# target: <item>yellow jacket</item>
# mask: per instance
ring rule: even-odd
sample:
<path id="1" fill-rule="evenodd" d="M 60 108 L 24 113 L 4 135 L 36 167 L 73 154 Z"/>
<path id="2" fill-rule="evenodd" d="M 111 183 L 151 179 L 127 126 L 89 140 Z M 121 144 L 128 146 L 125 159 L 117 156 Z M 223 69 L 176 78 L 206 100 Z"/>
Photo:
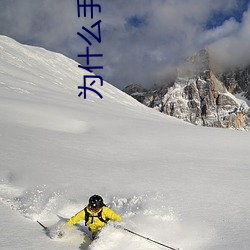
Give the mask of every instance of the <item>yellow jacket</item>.
<path id="1" fill-rule="evenodd" d="M 103 206 L 99 211 L 95 212 L 91 211 L 88 207 L 86 207 L 87 211 L 89 214 L 89 218 L 87 222 L 85 222 L 88 227 L 92 233 L 95 233 L 96 232 L 106 224 L 106 223 L 102 221 L 98 218 L 98 214 L 102 211 L 101 216 L 104 221 L 105 221 L 109 220 L 121 222 L 121 217 L 112 210 L 109 208 L 105 206 Z M 85 220 L 85 210 L 83 209 L 73 216 L 67 221 L 67 225 L 68 224 L 74 225 L 75 224 L 81 220 Z"/>

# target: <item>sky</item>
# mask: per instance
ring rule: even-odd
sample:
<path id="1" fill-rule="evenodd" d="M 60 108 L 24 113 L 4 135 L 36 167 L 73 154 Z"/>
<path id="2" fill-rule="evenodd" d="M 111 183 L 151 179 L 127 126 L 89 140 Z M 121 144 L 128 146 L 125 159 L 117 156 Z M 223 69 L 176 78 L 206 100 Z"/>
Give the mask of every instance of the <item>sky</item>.
<path id="1" fill-rule="evenodd" d="M 188 56 L 203 48 L 210 48 L 217 61 L 226 65 L 236 64 L 247 65 L 250 60 L 249 52 L 250 48 L 250 17 L 249 0 L 153 0 L 95 0 L 94 4 L 101 5 L 101 13 L 94 7 L 93 20 L 91 17 L 90 8 L 87 8 L 87 14 L 85 18 L 82 9 L 78 18 L 77 1 L 61 0 L 45 0 L 41 1 L 25 0 L 20 1 L 8 0 L 0 0 L 0 34 L 9 36 L 22 43 L 43 47 L 50 50 L 62 53 L 86 66 L 87 62 L 85 57 L 78 57 L 79 54 L 87 54 L 87 47 L 89 47 L 89 54 L 97 54 L 99 57 L 89 57 L 89 66 L 98 66 L 103 68 L 93 70 L 96 74 L 101 76 L 113 85 L 121 89 L 132 83 L 139 83 L 148 88 L 155 83 L 166 82 L 177 65 Z M 100 43 L 82 29 L 82 25 L 98 36 L 98 26 L 92 28 L 90 27 L 101 19 L 100 25 L 101 39 Z M 78 32 L 89 38 L 93 42 L 91 46 L 76 33 Z"/>

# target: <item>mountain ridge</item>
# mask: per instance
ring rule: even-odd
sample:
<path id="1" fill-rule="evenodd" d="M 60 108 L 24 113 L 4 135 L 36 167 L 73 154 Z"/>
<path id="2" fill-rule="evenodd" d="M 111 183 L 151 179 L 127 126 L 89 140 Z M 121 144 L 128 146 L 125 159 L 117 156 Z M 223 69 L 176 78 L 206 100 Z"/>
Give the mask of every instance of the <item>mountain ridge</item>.
<path id="1" fill-rule="evenodd" d="M 126 87 L 123 91 L 129 94 L 142 103 L 149 107 L 154 108 L 161 112 L 181 119 L 196 125 L 215 127 L 242 129 L 249 129 L 250 125 L 250 110 L 247 103 L 250 91 L 250 66 L 242 70 L 237 69 L 233 71 L 225 72 L 216 72 L 211 62 L 209 50 L 203 49 L 188 58 L 176 69 L 176 77 L 171 85 L 154 86 L 152 89 L 139 92 L 142 87 L 133 85 Z"/>

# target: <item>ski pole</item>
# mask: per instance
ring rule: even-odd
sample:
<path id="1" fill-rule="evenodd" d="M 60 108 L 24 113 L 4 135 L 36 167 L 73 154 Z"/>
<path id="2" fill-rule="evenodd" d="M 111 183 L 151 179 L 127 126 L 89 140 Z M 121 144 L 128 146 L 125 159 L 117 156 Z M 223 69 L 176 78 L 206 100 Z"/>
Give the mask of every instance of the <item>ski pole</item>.
<path id="1" fill-rule="evenodd" d="M 144 236 L 130 230 L 125 228 L 121 228 L 124 230 L 130 233 L 145 239 L 152 242 L 167 248 L 173 250 L 181 250 L 178 248 L 174 248 L 166 245 L 157 241 L 156 241 Z"/>
<path id="2" fill-rule="evenodd" d="M 42 223 L 37 220 L 37 223 L 43 227 L 45 231 L 49 229 L 48 228 L 42 224 Z"/>

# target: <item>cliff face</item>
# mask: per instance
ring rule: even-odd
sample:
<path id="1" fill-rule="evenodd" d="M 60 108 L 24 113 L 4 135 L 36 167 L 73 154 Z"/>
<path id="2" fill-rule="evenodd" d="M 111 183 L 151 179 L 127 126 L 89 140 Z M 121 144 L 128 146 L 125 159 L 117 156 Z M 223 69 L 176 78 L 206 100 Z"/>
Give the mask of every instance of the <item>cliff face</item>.
<path id="1" fill-rule="evenodd" d="M 240 93 L 247 98 L 250 96 L 249 85 L 249 69 L 241 70 L 215 75 L 210 66 L 209 54 L 207 50 L 202 50 L 190 57 L 181 65 L 177 71 L 177 77 L 171 87 L 152 88 L 150 91 L 137 92 L 136 96 L 138 100 L 148 106 L 156 109 L 166 114 L 179 118 L 197 125 L 216 127 L 244 129 L 250 128 L 250 110 L 246 102 L 237 98 L 232 94 Z M 130 94 L 135 97 L 135 93 Z"/>
<path id="2" fill-rule="evenodd" d="M 249 100 L 250 100 L 250 64 L 249 66 L 243 69 L 239 69 L 229 70 L 221 74 L 218 74 L 218 79 L 224 83 L 229 92 L 233 94 L 237 94 L 239 93 Z"/>

